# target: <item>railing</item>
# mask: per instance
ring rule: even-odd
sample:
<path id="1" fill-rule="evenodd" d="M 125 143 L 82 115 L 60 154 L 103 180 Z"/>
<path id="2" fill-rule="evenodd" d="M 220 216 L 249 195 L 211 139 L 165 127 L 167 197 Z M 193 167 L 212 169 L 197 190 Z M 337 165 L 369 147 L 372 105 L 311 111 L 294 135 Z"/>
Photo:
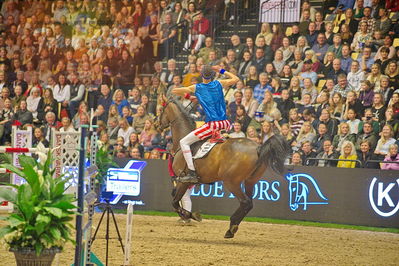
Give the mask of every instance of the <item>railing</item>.
<path id="1" fill-rule="evenodd" d="M 325 158 L 314 158 L 310 157 L 312 158 L 307 158 L 307 160 L 324 161 L 336 161 L 334 162 L 342 161 L 355 162 L 357 168 L 364 168 L 368 165 L 373 163 L 378 164 L 382 163 L 393 164 L 399 164 L 399 162 L 393 161 L 374 160 L 367 160 L 363 163 L 362 161 L 355 159 L 357 160 L 347 159 L 343 159 Z"/>
<path id="2" fill-rule="evenodd" d="M 217 12 L 216 8 L 212 9 L 211 15 L 212 35 L 211 37 L 215 40 L 218 34 L 229 25 L 240 25 L 246 22 L 250 17 L 252 12 L 258 12 L 260 7 L 260 0 L 254 1 L 250 0 L 246 1 L 236 1 L 232 9 L 225 8 L 223 16 L 219 16 Z M 235 18 L 232 20 L 230 20 L 229 14 Z"/>

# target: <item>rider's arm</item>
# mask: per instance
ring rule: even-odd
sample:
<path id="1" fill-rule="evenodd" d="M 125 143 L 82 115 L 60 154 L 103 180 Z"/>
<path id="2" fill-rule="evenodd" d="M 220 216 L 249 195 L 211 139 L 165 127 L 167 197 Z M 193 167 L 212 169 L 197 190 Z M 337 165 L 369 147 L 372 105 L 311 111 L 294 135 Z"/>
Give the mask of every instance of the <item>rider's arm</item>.
<path id="1" fill-rule="evenodd" d="M 172 89 L 172 93 L 178 96 L 180 96 L 184 97 L 186 93 L 191 94 L 189 93 L 194 93 L 195 91 L 195 85 L 193 85 L 186 87 L 176 88 Z"/>
<path id="2" fill-rule="evenodd" d="M 220 80 L 219 81 L 222 85 L 224 87 L 228 87 L 236 84 L 239 80 L 239 78 L 231 72 L 225 71 L 224 74 L 225 75 L 229 78 L 228 79 Z M 216 72 L 220 73 L 221 67 L 219 66 L 214 66 L 212 67 Z"/>

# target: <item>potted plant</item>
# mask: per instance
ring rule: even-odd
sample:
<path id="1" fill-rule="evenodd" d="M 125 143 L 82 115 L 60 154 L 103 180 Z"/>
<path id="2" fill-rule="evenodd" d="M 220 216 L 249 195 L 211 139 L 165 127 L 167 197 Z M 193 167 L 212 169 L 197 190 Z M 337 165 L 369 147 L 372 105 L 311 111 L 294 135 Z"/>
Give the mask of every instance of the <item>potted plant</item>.
<path id="1" fill-rule="evenodd" d="M 113 155 L 104 147 L 100 147 L 96 154 L 96 165 L 98 168 L 98 172 L 97 176 L 98 188 L 99 189 L 98 194 L 100 197 L 102 190 L 107 178 L 107 172 L 110 167 L 118 167 L 118 166 L 114 161 Z"/>
<path id="2" fill-rule="evenodd" d="M 44 153 L 40 158 L 40 163 L 30 156 L 19 155 L 20 169 L 10 164 L 3 164 L 0 167 L 5 168 L 25 179 L 26 183 L 19 185 L 5 184 L 12 189 L 4 188 L 0 188 L 0 197 L 14 204 L 15 209 L 13 213 L 3 219 L 7 221 L 8 225 L 0 229 L 0 237 L 15 255 L 17 265 L 51 265 L 53 259 L 56 253 L 60 252 L 67 241 L 74 242 L 71 238 L 71 231 L 74 226 L 70 223 L 73 219 L 74 211 L 76 207 L 73 203 L 75 200 L 73 195 L 64 194 L 64 186 L 67 180 L 60 177 L 54 177 L 54 170 L 51 170 L 51 159 L 50 152 L 47 152 L 47 159 Z"/>

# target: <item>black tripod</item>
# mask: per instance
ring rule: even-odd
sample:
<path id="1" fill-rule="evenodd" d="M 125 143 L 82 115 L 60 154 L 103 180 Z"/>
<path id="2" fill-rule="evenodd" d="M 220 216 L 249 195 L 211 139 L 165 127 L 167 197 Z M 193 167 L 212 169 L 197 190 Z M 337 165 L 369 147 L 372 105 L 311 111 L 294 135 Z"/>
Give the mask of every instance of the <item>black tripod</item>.
<path id="1" fill-rule="evenodd" d="M 105 214 L 107 214 L 106 231 L 105 237 L 106 241 L 106 266 L 108 266 L 108 261 L 109 241 L 110 238 L 109 235 L 110 213 L 112 216 L 113 220 L 118 237 L 119 242 L 120 242 L 123 253 L 125 252 L 124 250 L 124 246 L 122 242 L 122 238 L 120 234 L 116 219 L 110 203 L 110 199 L 105 199 L 105 203 L 100 203 L 95 205 L 99 207 L 104 207 L 101 217 L 95 231 L 91 241 L 91 244 L 95 241 L 96 237 Z"/>

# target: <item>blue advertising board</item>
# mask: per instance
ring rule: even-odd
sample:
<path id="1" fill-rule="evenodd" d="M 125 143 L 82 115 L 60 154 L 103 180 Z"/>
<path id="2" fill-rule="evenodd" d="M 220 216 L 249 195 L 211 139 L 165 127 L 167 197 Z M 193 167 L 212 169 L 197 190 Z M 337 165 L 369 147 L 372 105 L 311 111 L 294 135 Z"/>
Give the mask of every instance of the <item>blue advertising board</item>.
<path id="1" fill-rule="evenodd" d="M 355 169 L 308 167 L 295 167 L 292 171 L 288 172 L 283 176 L 267 171 L 255 186 L 253 195 L 254 207 L 247 216 L 313 221 L 384 227 L 394 227 L 399 228 L 399 172 L 368 169 Z M 140 191 L 138 196 L 123 196 L 118 204 L 126 204 L 130 202 L 139 203 L 136 209 L 145 210 L 174 211 L 171 205 L 172 199 L 171 195 L 172 185 L 167 169 L 167 162 L 160 160 L 149 160 L 147 166 L 141 173 Z M 209 185 L 203 184 L 195 186 L 192 192 L 193 210 L 199 210 L 205 214 L 231 215 L 237 208 L 239 204 L 235 196 L 225 189 L 222 182 L 217 182 Z M 118 163 L 122 166 L 125 162 L 119 159 Z"/>

